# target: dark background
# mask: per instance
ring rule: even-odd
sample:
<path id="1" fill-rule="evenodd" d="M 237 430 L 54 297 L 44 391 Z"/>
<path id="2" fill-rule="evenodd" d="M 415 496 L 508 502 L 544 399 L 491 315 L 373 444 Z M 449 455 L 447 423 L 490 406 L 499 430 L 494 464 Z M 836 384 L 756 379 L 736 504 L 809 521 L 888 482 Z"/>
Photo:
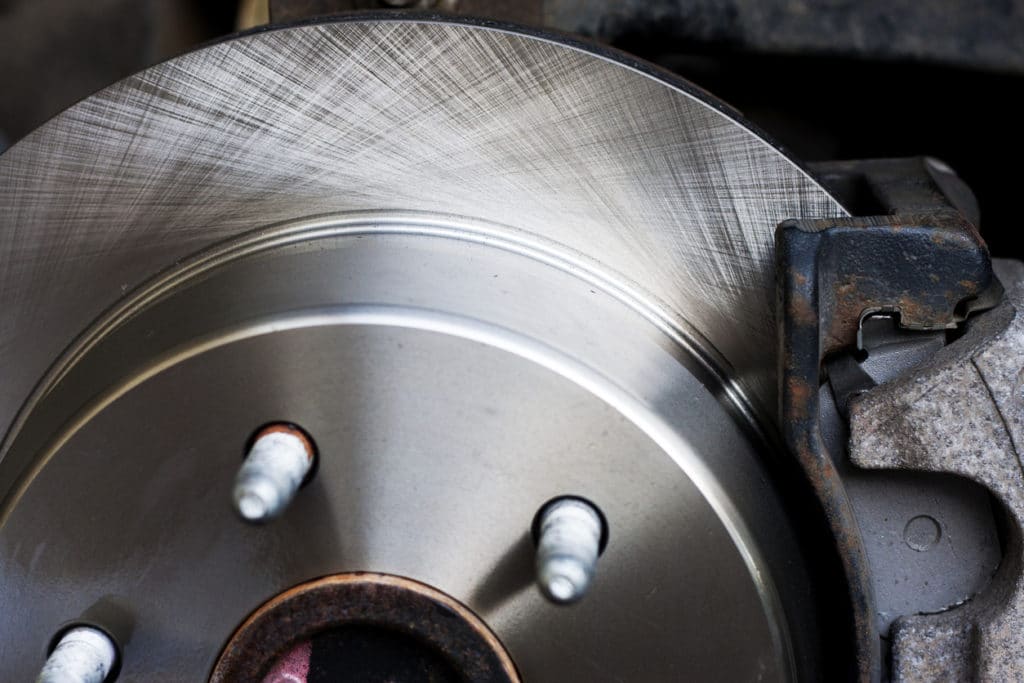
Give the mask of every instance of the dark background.
<path id="1" fill-rule="evenodd" d="M 1016 214 L 1018 163 L 1024 150 L 1024 0 L 496 0 L 242 0 L 151 0 L 0 0 L 0 134 L 9 144 L 77 100 L 128 74 L 270 16 L 280 22 L 341 10 L 378 8 L 403 3 L 536 24 L 592 37 L 672 69 L 733 105 L 804 161 L 932 154 L 950 164 L 973 187 L 982 208 L 982 231 L 995 255 L 1024 257 L 1024 242 Z"/>

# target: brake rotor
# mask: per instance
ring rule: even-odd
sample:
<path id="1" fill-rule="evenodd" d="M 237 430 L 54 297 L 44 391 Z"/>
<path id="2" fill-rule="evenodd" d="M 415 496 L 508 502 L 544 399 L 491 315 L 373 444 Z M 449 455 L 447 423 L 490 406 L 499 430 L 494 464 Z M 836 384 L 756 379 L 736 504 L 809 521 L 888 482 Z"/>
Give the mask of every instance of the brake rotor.
<path id="1" fill-rule="evenodd" d="M 100 603 L 115 603 L 132 624 L 121 663 L 125 680 L 207 680 L 241 622 L 273 598 L 319 577 L 357 572 L 403 577 L 448 596 L 485 623 L 525 680 L 784 679 L 821 673 L 805 537 L 793 519 L 762 428 L 775 396 L 772 228 L 785 217 L 843 215 L 843 209 L 790 159 L 705 95 L 643 66 L 558 39 L 460 23 L 366 20 L 307 25 L 250 34 L 183 56 L 114 85 L 60 115 L 0 156 L 0 303 L 1 425 L 9 425 L 0 462 L 3 525 L 0 535 L 0 672 L 10 681 L 33 677 L 53 633 Z M 532 586 L 530 522 L 543 502 L 567 493 L 593 500 L 607 519 L 610 535 L 590 596 L 569 608 L 548 604 Z M 277 419 L 299 424 L 317 441 L 319 470 L 281 519 L 264 527 L 247 526 L 230 509 L 231 483 L 253 431 Z"/>

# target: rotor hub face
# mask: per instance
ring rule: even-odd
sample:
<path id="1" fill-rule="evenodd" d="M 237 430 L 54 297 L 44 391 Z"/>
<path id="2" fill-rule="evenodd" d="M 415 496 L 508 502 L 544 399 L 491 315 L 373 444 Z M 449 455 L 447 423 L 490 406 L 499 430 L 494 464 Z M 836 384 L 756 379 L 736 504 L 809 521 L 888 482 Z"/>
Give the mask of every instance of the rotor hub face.
<path id="1" fill-rule="evenodd" d="M 125 676 L 163 677 L 162 661 L 175 661 L 181 681 L 203 678 L 241 616 L 286 587 L 336 572 L 371 571 L 413 578 L 452 595 L 486 620 L 526 678 L 570 678 L 583 656 L 610 677 L 700 675 L 788 677 L 793 665 L 789 626 L 770 567 L 796 545 L 752 443 L 707 385 L 701 363 L 612 285 L 537 248 L 494 238 L 492 226 L 419 216 L 361 216 L 282 228 L 220 248 L 169 274 L 103 322 L 87 351 L 48 392 L 23 430 L 26 450 L 12 449 L 35 469 L 7 502 L 3 607 L 20 625 L 6 636 L 24 646 L 68 612 L 86 611 L 96 596 L 116 595 L 134 615 L 133 657 L 125 656 Z M 612 534 L 590 596 L 570 609 L 550 605 L 533 586 L 531 522 L 540 505 L 565 492 L 581 495 L 599 504 Z M 317 441 L 319 472 L 281 519 L 259 528 L 242 523 L 226 500 L 250 432 L 275 419 L 298 423 Z M 47 544 L 35 558 L 23 557 L 32 539 L 46 536 Z M 84 400 L 84 406 L 56 430 L 50 421 Z M 41 448 L 28 447 L 33 434 L 47 435 Z M 70 578 L 66 557 L 80 558 Z"/>
<path id="2" fill-rule="evenodd" d="M 0 327 L 0 351 L 19 361 L 0 401 L 4 421 L 62 347 L 98 318 L 47 373 L 8 433 L 0 463 L 3 523 L 0 533 L 0 601 L 7 619 L 0 669 L 10 679 L 30 679 L 39 662 L 22 655 L 100 599 L 116 599 L 136 625 L 124 656 L 124 675 L 132 679 L 201 680 L 213 671 L 226 639 L 254 609 L 289 588 L 322 576 L 364 571 L 407 577 L 451 596 L 488 625 L 526 680 L 578 679 L 583 661 L 592 680 L 701 678 L 781 680 L 816 668 L 806 569 L 750 414 L 771 394 L 773 366 L 754 357 L 771 347 L 770 243 L 772 226 L 783 216 L 843 212 L 788 159 L 706 102 L 614 61 L 537 38 L 441 23 L 387 22 L 312 26 L 254 35 L 161 65 L 78 106 L 0 158 L 0 186 L 19 199 L 4 209 L 0 254 L 15 266 L 0 275 L 0 300 L 12 313 Z M 542 503 L 568 493 L 597 502 L 612 531 L 590 596 L 570 608 L 554 607 L 533 588 L 531 520 Z M 317 442 L 320 470 L 281 519 L 264 527 L 245 526 L 227 501 L 245 442 L 257 427 L 279 419 L 300 424 Z M 132 137 L 80 135 L 110 115 L 113 108 Z M 22 298 L 29 289 L 50 307 L 44 322 Z M 45 204 L 17 191 L 31 177 Z M 731 271 L 712 257 L 727 249 L 734 254 Z M 25 238 L 13 225 L 34 226 L 39 240 Z M 254 118 L 237 111 L 241 100 L 262 112 Z M 51 278 L 46 263 L 58 263 L 63 278 Z M 371 76 L 384 85 L 361 91 Z"/>

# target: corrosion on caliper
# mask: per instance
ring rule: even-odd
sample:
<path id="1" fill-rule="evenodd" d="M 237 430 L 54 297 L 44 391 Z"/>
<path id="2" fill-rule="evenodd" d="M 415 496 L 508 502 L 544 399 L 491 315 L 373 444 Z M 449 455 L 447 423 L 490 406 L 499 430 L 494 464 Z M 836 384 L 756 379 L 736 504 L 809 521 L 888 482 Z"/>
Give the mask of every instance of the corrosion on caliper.
<path id="1" fill-rule="evenodd" d="M 776 230 L 776 258 L 780 345 L 780 408 L 783 437 L 809 477 L 831 527 L 849 590 L 852 630 L 857 653 L 858 679 L 877 680 L 881 675 L 881 658 L 868 561 L 855 514 L 821 430 L 819 396 L 823 363 L 828 357 L 856 346 L 862 320 L 875 313 L 895 314 L 901 327 L 914 330 L 955 329 L 968 315 L 997 305 L 1002 293 L 985 245 L 968 215 L 973 213 L 969 193 L 942 164 L 925 158 L 841 163 L 820 170 L 861 198 L 869 199 L 871 217 L 789 220 Z M 939 445 L 916 438 L 914 451 L 903 447 L 899 429 L 910 430 L 918 419 L 938 420 L 943 406 L 955 416 L 957 396 L 938 397 L 932 414 L 916 416 L 912 403 L 886 404 L 891 415 L 882 415 L 883 396 L 893 394 L 892 386 L 916 378 L 927 385 L 928 368 L 918 368 L 900 380 L 868 392 L 854 400 L 851 410 L 852 459 L 862 466 L 951 471 L 975 478 L 1003 498 L 997 484 L 968 467 L 957 467 L 944 460 Z M 913 627 L 923 616 L 899 621 L 893 631 L 894 676 L 904 679 L 927 677 L 927 666 L 911 660 L 914 652 L 925 654 Z M 979 613 L 991 613 L 974 606 L 948 618 L 947 655 L 965 662 L 973 656 L 960 633 L 982 629 Z M 1012 450 L 994 448 L 1004 464 L 1015 457 Z M 997 669 L 984 668 L 984 675 L 999 678 Z"/>

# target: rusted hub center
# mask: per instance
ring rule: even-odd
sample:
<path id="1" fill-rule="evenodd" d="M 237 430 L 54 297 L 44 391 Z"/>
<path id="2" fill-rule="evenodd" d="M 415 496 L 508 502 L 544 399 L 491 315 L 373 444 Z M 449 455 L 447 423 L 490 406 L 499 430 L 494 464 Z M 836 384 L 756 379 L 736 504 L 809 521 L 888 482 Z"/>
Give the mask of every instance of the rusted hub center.
<path id="1" fill-rule="evenodd" d="M 393 680 L 435 682 L 460 681 L 518 683 L 520 679 L 509 655 L 483 621 L 456 600 L 424 584 L 400 577 L 369 573 L 348 573 L 321 578 L 283 592 L 255 611 L 232 636 L 216 664 L 209 682 L 260 681 L 279 669 L 302 669 L 300 675 L 313 682 L 318 676 L 331 681 Z M 286 680 L 305 680 L 292 674 Z"/>

